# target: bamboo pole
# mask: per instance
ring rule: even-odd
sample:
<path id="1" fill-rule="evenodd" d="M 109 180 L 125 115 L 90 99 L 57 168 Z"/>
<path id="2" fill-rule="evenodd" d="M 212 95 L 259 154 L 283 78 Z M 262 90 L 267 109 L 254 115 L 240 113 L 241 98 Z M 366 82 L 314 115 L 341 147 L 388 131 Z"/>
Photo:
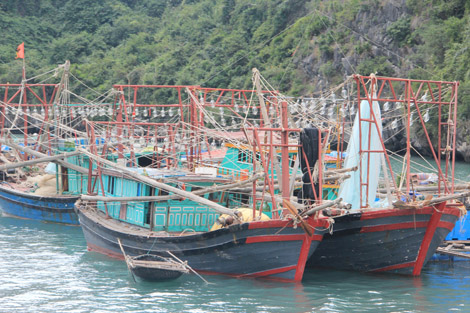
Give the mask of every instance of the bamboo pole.
<path id="1" fill-rule="evenodd" d="M 414 188 L 416 192 L 417 191 L 419 192 L 432 191 L 438 191 L 439 187 L 437 185 L 435 186 L 429 186 L 425 185 L 427 186 L 418 186 Z M 464 190 L 469 189 L 470 191 L 470 183 L 466 183 L 468 184 L 459 184 L 454 186 L 454 190 Z M 383 193 L 387 191 L 387 189 L 385 188 L 380 188 L 379 187 L 378 192 Z M 442 185 L 440 189 L 443 191 L 446 188 L 443 186 Z M 391 191 L 395 192 L 395 187 L 394 189 L 392 186 Z"/>
<path id="2" fill-rule="evenodd" d="M 431 205 L 443 202 L 460 198 L 469 197 L 470 195 L 470 191 L 468 192 L 458 194 L 454 194 L 437 198 L 430 200 L 429 203 Z"/>
<path id="3" fill-rule="evenodd" d="M 323 209 L 339 204 L 342 200 L 342 198 L 341 198 L 336 199 L 336 200 L 324 203 L 305 212 L 300 215 L 302 216 L 309 216 Z"/>
<path id="4" fill-rule="evenodd" d="M 333 169 L 324 171 L 325 175 L 327 176 L 336 175 L 341 173 L 352 172 L 350 171 L 355 171 L 359 168 L 356 166 L 355 167 L 349 168 L 344 168 L 336 170 Z"/>
<path id="5" fill-rule="evenodd" d="M 11 162 L 7 164 L 3 165 L 0 166 L 0 171 L 15 168 L 32 165 L 39 163 L 56 161 L 57 160 L 63 159 L 67 157 L 74 156 L 80 154 L 80 152 L 78 151 L 72 151 L 74 152 L 70 152 L 57 155 L 38 158 L 26 161 L 18 162 Z"/>
<path id="6" fill-rule="evenodd" d="M 144 202 L 158 202 L 165 201 L 182 198 L 184 196 L 178 195 L 156 196 L 147 196 L 125 197 L 113 197 L 99 196 L 81 195 L 81 199 L 87 201 L 119 202 L 141 201 Z M 247 184 L 264 176 L 264 173 L 259 173 L 244 181 L 231 184 L 222 185 L 201 189 L 191 193 L 195 195 L 200 195 L 205 194 L 211 192 L 215 192 L 229 189 Z"/>
<path id="7" fill-rule="evenodd" d="M 258 69 L 254 68 L 251 70 L 253 71 L 254 79 L 254 83 L 256 87 L 258 99 L 259 99 L 260 109 L 263 118 L 264 126 L 270 128 L 271 124 L 266 108 L 264 100 L 262 93 L 260 82 L 260 74 Z M 279 188 L 282 194 L 282 178 L 283 180 L 282 174 L 279 163 L 277 157 L 274 157 L 272 161 L 276 171 Z M 262 153 L 262 148 L 260 145 L 260 153 Z M 265 140 L 266 138 L 266 131 L 265 133 Z M 271 141 L 270 144 L 274 144 Z"/>
<path id="8" fill-rule="evenodd" d="M 0 139 L 0 143 L 7 145 L 17 150 L 19 150 L 39 158 L 43 158 L 48 156 L 47 155 L 43 153 L 30 149 L 26 147 L 20 146 L 12 142 L 7 141 L 1 138 Z M 59 160 L 54 161 L 54 162 L 83 174 L 88 174 L 88 170 L 82 167 L 60 160 Z"/>

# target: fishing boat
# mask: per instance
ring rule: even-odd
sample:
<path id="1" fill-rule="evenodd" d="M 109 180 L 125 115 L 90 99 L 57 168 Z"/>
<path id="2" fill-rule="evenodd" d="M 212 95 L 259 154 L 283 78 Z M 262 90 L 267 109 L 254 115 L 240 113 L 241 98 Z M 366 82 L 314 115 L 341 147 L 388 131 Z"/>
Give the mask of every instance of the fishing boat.
<path id="1" fill-rule="evenodd" d="M 292 218 L 245 221 L 238 212 L 221 207 L 207 198 L 218 199 L 220 204 L 226 201 L 223 195 L 207 192 L 207 189 L 216 191 L 217 186 L 196 191 L 205 192 L 200 199 L 192 192 L 194 186 L 203 187 L 204 177 L 191 176 L 191 184 L 186 183 L 186 190 L 151 181 L 152 171 L 147 169 L 149 176 L 140 177 L 150 188 L 141 188 L 140 201 L 121 203 L 117 206 L 120 194 L 106 197 L 82 196 L 82 200 L 97 200 L 97 205 L 78 203 L 76 208 L 89 250 L 98 252 L 117 258 L 122 258 L 118 238 L 122 241 L 122 246 L 129 255 L 134 256 L 146 254 L 168 257 L 168 251 L 185 261 L 199 273 L 228 275 L 234 277 L 261 277 L 284 281 L 299 281 L 302 277 L 306 261 L 321 240 L 328 227 L 328 220 L 309 218 L 302 222 L 312 231 L 307 231 Z M 127 186 L 125 196 L 133 198 L 139 189 L 130 186 L 143 183 L 130 178 L 141 175 L 130 170 L 121 168 L 120 171 L 126 174 L 125 178 L 103 174 L 104 181 L 114 183 L 116 190 L 124 190 L 115 186 Z M 186 199 L 167 200 L 146 205 L 146 197 L 152 194 L 161 194 L 163 190 L 168 190 L 170 197 L 178 194 Z M 220 213 L 232 218 L 232 222 L 219 229 L 215 226 L 221 223 Z M 167 180 L 179 187 L 178 180 L 184 181 L 184 176 L 165 176 Z M 214 177 L 208 186 L 214 186 Z"/>
<path id="2" fill-rule="evenodd" d="M 188 264 L 178 259 L 181 262 L 177 262 L 175 259 L 165 258 L 157 255 L 147 254 L 131 257 L 126 254 L 119 238 L 118 237 L 118 242 L 126 263 L 133 276 L 137 276 L 144 280 L 153 281 L 165 281 L 177 279 L 185 273 L 189 273 Z"/>
<path id="3" fill-rule="evenodd" d="M 34 186 L 28 186 L 26 179 L 41 173 L 31 171 L 32 166 L 39 170 L 43 169 L 35 165 L 39 163 L 57 160 L 62 156 L 55 156 L 51 145 L 53 134 L 45 132 L 51 126 L 48 122 L 52 114 L 52 109 L 58 102 L 60 97 L 55 97 L 64 90 L 64 81 L 58 83 L 34 83 L 28 82 L 20 84 L 0 84 L 3 100 L 0 105 L 0 140 L 1 144 L 0 155 L 2 178 L 2 184 L 0 184 L 0 209 L 5 215 L 49 222 L 78 225 L 78 218 L 74 211 L 73 206 L 79 195 L 72 195 L 62 194 L 56 187 L 55 179 L 53 188 L 47 192 L 39 194 Z M 56 71 L 63 70 L 65 76 L 69 67 L 69 63 L 60 66 Z M 27 168 L 31 172 L 27 173 L 20 168 Z M 46 144 L 41 144 L 41 139 L 45 138 Z M 30 153 L 25 153 L 27 149 Z"/>
<path id="4" fill-rule="evenodd" d="M 30 219 L 34 219 L 49 222 L 69 224 L 74 225 L 78 225 L 78 218 L 74 210 L 74 203 L 80 198 L 77 196 L 42 196 L 24 192 L 13 189 L 7 184 L 2 184 L 0 187 L 0 209 L 5 215 Z"/>
<path id="5" fill-rule="evenodd" d="M 217 274 L 235 277 L 259 277 L 282 281 L 301 281 L 306 263 L 330 225 L 327 219 L 310 215 L 300 216 L 291 200 L 289 193 L 289 150 L 287 118 L 287 104 L 283 103 L 284 128 L 259 129 L 250 125 L 245 129 L 254 135 L 248 139 L 255 152 L 244 161 L 254 163 L 262 159 L 264 165 L 251 175 L 219 175 L 216 171 L 202 170 L 201 165 L 213 164 L 201 156 L 202 145 L 206 140 L 201 125 L 202 116 L 198 112 L 208 107 L 229 105 L 198 99 L 188 86 L 190 97 L 189 108 L 186 112 L 191 112 L 190 124 L 179 138 L 189 135 L 185 141 L 174 140 L 183 127 L 169 123 L 147 122 L 132 123 L 124 122 L 127 111 L 127 97 L 121 96 L 116 115 L 119 120 L 114 122 L 88 122 L 89 149 L 75 148 L 82 154 L 65 159 L 67 163 L 81 166 L 90 169 L 88 177 L 77 175 L 73 169 L 67 169 L 69 179 L 68 192 L 83 194 L 75 206 L 89 251 L 94 251 L 117 258 L 123 258 L 118 242 L 119 238 L 126 253 L 133 257 L 140 255 L 152 255 L 168 257 L 170 253 L 183 260 L 198 273 Z M 162 126 L 166 128 L 158 154 L 152 148 L 145 158 L 134 150 L 126 154 L 124 149 L 134 146 L 130 140 L 141 142 L 132 131 L 138 126 L 144 128 L 146 133 L 160 134 Z M 281 172 L 273 175 L 268 155 L 272 158 L 279 148 L 284 159 L 282 166 L 284 192 L 280 195 L 272 188 L 273 182 Z M 230 188 L 253 186 L 251 201 L 237 203 Z M 101 129 L 116 127 L 116 131 L 108 132 L 108 136 L 117 136 L 116 141 L 108 137 L 103 147 L 95 147 L 93 134 L 102 133 Z M 270 199 L 268 215 L 264 214 L 266 199 L 256 194 L 257 182 L 270 189 L 265 196 Z M 135 168 L 143 159 L 160 158 L 149 162 L 155 168 L 145 167 Z M 282 138 L 277 141 L 269 140 L 268 132 L 279 132 Z M 259 139 L 259 131 L 264 131 L 268 142 L 262 143 Z M 106 144 L 114 141 L 116 149 L 107 149 Z M 193 138 L 196 133 L 203 138 L 202 142 Z M 183 158 L 178 152 L 177 145 L 184 150 Z M 178 94 L 186 88 L 176 86 Z M 147 143 L 150 138 L 143 138 L 142 142 Z M 158 110 L 165 111 L 165 104 Z M 226 90 L 210 90 L 221 93 Z M 141 87 L 134 85 L 132 91 Z M 134 99 L 132 103 L 143 103 Z M 150 105 L 139 104 L 153 109 Z M 184 107 L 180 103 L 175 106 Z"/>
<path id="6" fill-rule="evenodd" d="M 364 77 L 356 75 L 358 107 L 343 166 L 347 168 L 358 167 L 358 170 L 345 172 L 351 176 L 340 185 L 337 196 L 351 205 L 350 209 L 324 212 L 334 219 L 333 231 L 327 234 L 308 262 L 309 266 L 368 272 L 386 272 L 412 275 L 417 276 L 447 235 L 454 227 L 457 220 L 464 213 L 454 202 L 460 195 L 455 195 L 453 176 L 449 170 L 441 171 L 441 155 L 446 155 L 447 169 L 454 167 L 455 157 L 456 112 L 457 104 L 456 96 L 458 84 L 454 82 L 415 81 L 377 77 Z M 401 106 L 405 112 L 404 118 L 408 137 L 406 158 L 407 166 L 403 177 L 406 177 L 406 189 L 402 192 L 399 185 L 392 187 L 396 180 L 387 180 L 387 194 L 380 196 L 377 192 L 378 180 L 381 169 L 388 175 L 393 175 L 382 136 L 382 127 L 379 101 L 402 102 Z M 410 127 L 413 122 L 413 114 L 418 114 L 418 119 L 425 132 L 436 161 L 438 187 L 433 194 L 418 193 L 414 188 L 410 171 Z M 445 127 L 448 138 L 445 148 L 439 137 L 437 151 L 435 152 L 428 135 L 423 117 L 420 112 L 431 103 L 439 107 L 439 133 Z M 407 85 L 404 89 L 408 95 L 399 99 L 395 92 L 399 83 Z M 433 100 L 426 100 L 421 94 L 433 94 Z M 443 87 L 450 93 L 445 97 L 440 93 Z M 453 124 L 446 124 L 450 119 Z M 371 84 L 366 86 L 366 81 Z M 449 127 L 443 125 L 454 125 Z"/>
<path id="7" fill-rule="evenodd" d="M 133 257 L 126 256 L 126 262 L 128 266 L 134 275 L 148 281 L 163 281 L 172 280 L 176 279 L 180 277 L 185 273 L 189 273 L 189 270 L 184 266 L 170 259 L 155 255 L 147 254 Z"/>

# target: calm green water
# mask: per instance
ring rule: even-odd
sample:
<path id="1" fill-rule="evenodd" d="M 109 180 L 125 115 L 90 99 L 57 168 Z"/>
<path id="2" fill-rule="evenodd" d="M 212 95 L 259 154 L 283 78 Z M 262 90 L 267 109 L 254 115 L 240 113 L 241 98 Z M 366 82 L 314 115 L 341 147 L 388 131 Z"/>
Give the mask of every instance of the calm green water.
<path id="1" fill-rule="evenodd" d="M 461 262 L 437 264 L 429 264 L 420 278 L 385 275 L 376 275 L 320 270 L 309 270 L 301 284 L 278 283 L 249 279 L 233 279 L 215 276 L 205 276 L 213 284 L 207 285 L 194 275 L 186 275 L 175 281 L 166 283 L 133 282 L 124 263 L 86 250 L 86 244 L 80 228 L 5 217 L 0 217 L 0 312 L 196 312 L 434 312 L 445 312 L 451 310 L 466 312 L 470 311 L 470 262 Z"/>
<path id="2" fill-rule="evenodd" d="M 422 172 L 432 172 L 437 173 L 437 168 L 436 164 L 433 159 L 427 158 L 426 160 L 416 156 L 412 156 L 410 161 L 411 167 L 411 172 L 417 173 Z M 470 182 L 470 163 L 456 162 L 455 165 L 455 183 L 458 184 L 465 182 Z M 401 173 L 403 166 L 403 157 L 395 156 L 391 159 L 392 168 L 395 173 Z M 441 170 L 445 173 L 445 163 L 441 161 Z M 452 171 L 449 168 L 449 177 Z"/>
<path id="3" fill-rule="evenodd" d="M 376 275 L 324 270 L 308 270 L 301 284 L 278 283 L 249 279 L 236 279 L 214 276 L 205 276 L 212 284 L 207 285 L 194 275 L 186 275 L 173 282 L 161 283 L 133 282 L 124 262 L 112 259 L 86 250 L 86 243 L 80 228 L 0 216 L 0 312 L 444 312 L 451 311 L 470 312 L 470 262 L 440 263 L 427 264 L 420 278 L 385 275 Z M 470 164 L 459 163 L 456 168 L 457 177 L 470 181 Z"/>

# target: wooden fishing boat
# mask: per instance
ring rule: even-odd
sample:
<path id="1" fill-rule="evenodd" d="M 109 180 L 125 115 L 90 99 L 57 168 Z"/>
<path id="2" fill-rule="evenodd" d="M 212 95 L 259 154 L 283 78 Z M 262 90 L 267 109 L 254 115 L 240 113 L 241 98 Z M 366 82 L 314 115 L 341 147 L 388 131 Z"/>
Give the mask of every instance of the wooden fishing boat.
<path id="1" fill-rule="evenodd" d="M 464 212 L 453 201 L 463 195 L 454 194 L 454 182 L 453 175 L 449 168 L 454 168 L 455 157 L 456 111 L 457 106 L 456 97 L 458 83 L 450 82 L 411 81 L 404 79 L 391 79 L 372 76 L 368 81 L 370 85 L 366 86 L 364 77 L 358 75 L 354 77 L 358 86 L 358 112 L 355 119 L 344 165 L 345 168 L 359 167 L 357 172 L 349 171 L 351 178 L 342 183 L 337 196 L 351 205 L 350 210 L 341 210 L 326 212 L 335 222 L 331 233 L 327 234 L 308 262 L 309 266 L 368 272 L 386 272 L 412 275 L 417 276 L 447 235 L 454 227 L 457 220 Z M 407 153 L 405 159 L 406 172 L 402 174 L 402 180 L 407 183 L 403 191 L 395 183 L 382 136 L 382 127 L 379 101 L 402 102 L 393 91 L 392 81 L 397 84 L 402 83 L 407 84 L 409 94 L 403 97 L 405 106 L 408 110 L 404 117 L 407 124 Z M 436 181 L 438 185 L 434 193 L 418 193 L 413 184 L 413 176 L 410 171 L 410 151 L 409 128 L 413 122 L 411 110 L 416 110 L 434 156 L 437 170 Z M 419 92 L 439 95 L 439 101 L 433 102 L 439 107 L 438 126 L 439 132 L 447 130 L 448 143 L 443 145 L 439 137 L 436 153 L 430 140 L 425 126 L 425 122 L 419 110 L 430 103 L 424 95 L 417 101 Z M 381 168 L 385 174 L 387 195 L 377 196 L 378 178 Z M 444 86 L 452 92 L 448 98 L 441 97 L 441 90 Z M 446 171 L 441 171 L 441 157 L 445 153 Z M 449 120 L 454 127 L 444 127 Z M 392 175 L 391 184 L 387 176 Z M 414 91 L 414 99 L 409 98 Z"/>
<path id="2" fill-rule="evenodd" d="M 173 259 L 161 257 L 161 256 L 149 254 L 145 254 L 132 257 L 127 255 L 119 238 L 118 237 L 118 242 L 126 263 L 133 276 L 137 276 L 144 280 L 153 281 L 164 281 L 178 279 L 182 274 L 190 272 L 186 262 L 178 262 Z"/>
<path id="3" fill-rule="evenodd" d="M 310 267 L 324 267 L 345 270 L 352 270 L 364 272 L 385 272 L 412 275 L 420 275 L 422 268 L 432 256 L 447 235 L 453 228 L 461 213 L 456 206 L 446 206 L 445 202 L 435 206 L 430 206 L 417 209 L 387 209 L 345 214 L 334 218 L 333 232 L 324 235 L 324 239 L 307 263 Z"/>
<path id="4" fill-rule="evenodd" d="M 195 174 L 200 161 L 210 164 L 198 154 L 201 150 L 201 142 L 192 140 L 195 144 L 186 148 L 184 162 L 187 168 L 181 168 L 176 153 L 164 155 L 165 159 L 149 162 L 160 168 L 141 168 L 137 170 L 122 166 L 119 160 L 114 163 L 114 158 L 122 158 L 124 149 L 122 143 L 112 155 L 105 147 L 100 151 L 93 146 L 79 156 L 67 158 L 67 162 L 90 168 L 90 176 L 81 178 L 83 183 L 69 181 L 68 192 L 81 188 L 82 193 L 86 190 L 76 208 L 89 250 L 98 252 L 117 258 L 123 258 L 117 239 L 121 240 L 124 250 L 131 256 L 147 254 L 168 257 L 167 251 L 186 261 L 191 268 L 200 273 L 226 275 L 234 277 L 259 277 L 283 281 L 298 281 L 302 279 L 307 260 L 321 240 L 329 225 L 327 219 L 314 216 L 299 217 L 295 209 L 280 206 L 277 193 L 272 187 L 277 176 L 270 173 L 270 155 L 272 160 L 279 146 L 282 158 L 283 194 L 280 202 L 290 200 L 289 189 L 289 148 L 287 120 L 287 103 L 282 106 L 285 127 L 268 130 L 281 132 L 281 140 L 260 142 L 256 127 L 248 128 L 253 133 L 257 143 L 252 142 L 252 146 L 264 163 L 263 167 L 251 175 L 221 176 L 214 170 L 213 175 Z M 271 186 L 266 194 L 273 209 L 268 220 L 260 220 L 266 200 L 258 196 L 247 202 L 236 202 L 228 187 L 253 186 L 252 193 L 256 194 L 257 181 L 262 184 Z M 106 122 L 92 122 L 88 124 L 90 134 L 95 134 L 94 127 L 117 127 L 118 140 L 123 140 L 123 128 L 132 128 L 134 124 L 117 121 L 112 123 Z M 177 137 L 173 132 L 177 125 L 150 123 L 137 124 L 148 129 L 151 134 L 155 128 L 168 127 L 169 138 Z M 237 208 L 250 206 L 251 220 L 247 221 L 238 214 Z M 176 151 L 177 140 L 164 141 L 166 151 Z M 195 112 L 200 104 L 196 97 L 192 97 L 190 104 L 195 107 L 188 112 Z M 199 114 L 193 113 L 190 120 L 196 125 L 200 125 Z M 139 160 L 133 162 L 133 151 L 126 163 L 140 164 Z M 256 157 L 248 157 L 243 161 L 255 163 Z M 74 170 L 68 170 L 69 177 L 74 177 Z M 223 224 L 223 228 L 215 229 L 217 224 Z M 125 108 L 127 104 L 121 103 L 119 108 Z M 91 135 L 89 142 L 96 142 Z M 120 101 L 128 101 L 125 96 Z M 223 213 L 227 218 L 221 219 Z"/>
<path id="5" fill-rule="evenodd" d="M 327 221 L 309 219 L 308 224 L 316 230 L 311 236 L 305 233 L 301 227 L 295 227 L 291 220 L 280 220 L 258 221 L 231 225 L 227 227 L 213 231 L 197 232 L 177 232 L 173 233 L 163 232 L 155 232 L 149 233 L 146 228 L 131 227 L 126 223 L 107 218 L 104 213 L 92 207 L 78 205 L 77 210 L 89 251 L 99 252 L 117 258 L 123 258 L 116 238 L 121 238 L 122 244 L 127 253 L 131 255 L 153 254 L 167 256 L 166 251 L 170 251 L 179 258 L 187 261 L 190 266 L 199 273 L 228 275 L 234 277 L 260 277 L 283 281 L 300 281 L 303 275 L 305 263 L 321 240 L 328 225 Z"/>
<path id="6" fill-rule="evenodd" d="M 175 262 L 170 259 L 155 255 L 147 254 L 137 256 L 133 257 L 126 256 L 126 262 L 134 275 L 148 281 L 163 281 L 172 280 L 176 279 L 180 277 L 185 273 L 189 273 L 188 269 L 179 263 Z"/>
<path id="7" fill-rule="evenodd" d="M 39 195 L 34 193 L 30 188 L 24 188 L 22 179 L 31 176 L 26 174 L 18 168 L 29 167 L 38 163 L 56 161 L 64 156 L 56 156 L 52 146 L 54 134 L 47 131 L 52 126 L 48 123 L 52 118 L 53 107 L 58 105 L 60 96 L 64 86 L 64 80 L 59 83 L 37 83 L 31 82 L 20 84 L 0 84 L 1 96 L 5 101 L 0 104 L 0 139 L 1 145 L 0 154 L 2 183 L 0 187 L 0 209 L 6 215 L 49 222 L 78 225 L 78 218 L 73 207 L 79 196 L 63 194 L 54 188 L 51 192 Z M 15 170 L 22 173 L 22 178 L 16 180 L 17 184 L 11 182 L 10 171 L 14 174 Z M 66 76 L 69 68 L 69 62 L 59 66 L 56 71 L 63 71 L 62 77 Z M 48 139 L 48 144 L 38 144 Z M 16 149 L 15 153 L 8 152 Z M 27 154 L 24 150 L 28 150 Z"/>
<path id="8" fill-rule="evenodd" d="M 49 222 L 78 225 L 78 218 L 74 210 L 74 203 L 80 198 L 77 196 L 41 196 L 30 193 L 23 192 L 12 189 L 3 184 L 4 185 L 0 185 L 0 209 L 6 215 L 30 219 L 34 219 Z"/>

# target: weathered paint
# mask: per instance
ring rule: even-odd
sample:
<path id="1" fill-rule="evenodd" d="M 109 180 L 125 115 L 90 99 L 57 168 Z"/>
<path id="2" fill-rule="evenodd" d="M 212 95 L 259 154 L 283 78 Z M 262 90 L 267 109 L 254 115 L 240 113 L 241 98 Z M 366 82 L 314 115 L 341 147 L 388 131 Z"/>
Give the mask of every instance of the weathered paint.
<path id="1" fill-rule="evenodd" d="M 414 210 L 382 210 L 359 213 L 354 213 L 335 218 L 332 234 L 325 234 L 323 240 L 315 252 L 310 258 L 307 265 L 365 272 L 390 272 L 411 275 L 420 276 L 421 270 L 456 222 L 459 215 L 459 209 L 452 207 L 442 207 L 442 214 L 431 207 Z"/>
<path id="2" fill-rule="evenodd" d="M 302 278 L 306 260 L 316 248 L 329 224 L 324 220 L 309 220 L 310 225 L 315 229 L 314 237 L 310 237 L 299 227 L 294 228 L 290 222 L 278 220 L 260 221 L 234 225 L 219 230 L 192 234 L 181 236 L 158 236 L 144 232 L 140 235 L 122 231 L 118 227 L 112 226 L 119 222 L 112 220 L 105 220 L 103 214 L 94 212 L 85 208 L 79 208 L 78 212 L 81 224 L 89 250 L 96 251 L 114 257 L 123 258 L 116 238 L 120 238 L 125 250 L 128 255 L 151 254 L 166 256 L 166 251 L 170 251 L 178 257 L 188 262 L 191 267 L 200 272 L 226 275 L 236 277 L 263 277 L 285 281 L 298 281 Z"/>
<path id="3" fill-rule="evenodd" d="M 21 192 L 1 187 L 0 185 L 0 209 L 6 214 L 13 216 L 24 218 L 40 220 L 50 222 L 78 225 L 78 218 L 73 208 L 74 204 L 78 199 L 78 197 L 65 196 L 49 197 L 40 196 Z"/>

